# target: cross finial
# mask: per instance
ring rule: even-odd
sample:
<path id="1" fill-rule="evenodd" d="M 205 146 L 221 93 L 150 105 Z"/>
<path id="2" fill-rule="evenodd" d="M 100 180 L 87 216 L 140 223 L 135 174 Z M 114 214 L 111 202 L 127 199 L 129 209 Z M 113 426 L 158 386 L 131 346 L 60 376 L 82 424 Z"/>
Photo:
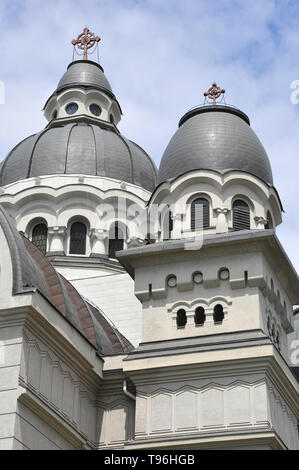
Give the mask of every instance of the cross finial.
<path id="1" fill-rule="evenodd" d="M 72 42 L 73 45 L 78 47 L 79 49 L 84 50 L 83 59 L 87 61 L 87 50 L 94 46 L 94 44 L 100 41 L 102 39 L 98 36 L 95 36 L 93 32 L 92 34 L 89 29 L 85 27 L 82 33 L 78 35 L 77 39 L 74 39 Z"/>
<path id="2" fill-rule="evenodd" d="M 215 82 L 211 85 L 213 86 L 209 88 L 207 92 L 204 92 L 204 96 L 209 98 L 213 100 L 213 105 L 216 105 L 216 99 L 222 96 L 220 95 L 225 93 L 225 90 L 218 87 L 216 83 Z"/>

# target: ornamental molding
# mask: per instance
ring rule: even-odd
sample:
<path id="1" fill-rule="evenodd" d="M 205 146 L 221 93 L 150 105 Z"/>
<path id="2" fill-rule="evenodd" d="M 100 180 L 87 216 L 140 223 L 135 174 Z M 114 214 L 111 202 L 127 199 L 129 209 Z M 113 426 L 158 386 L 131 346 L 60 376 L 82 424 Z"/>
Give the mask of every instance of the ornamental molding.
<path id="1" fill-rule="evenodd" d="M 228 208 L 216 208 L 212 209 L 218 214 L 225 214 L 225 215 L 229 213 L 230 211 L 230 209 Z"/>
<path id="2" fill-rule="evenodd" d="M 58 235 L 59 236 L 65 238 L 67 234 L 67 228 L 64 226 L 55 226 L 51 227 L 48 227 L 48 234 L 52 236 Z"/>
<path id="3" fill-rule="evenodd" d="M 103 240 L 107 239 L 108 235 L 108 230 L 98 229 L 93 228 L 92 230 L 91 228 L 89 235 L 92 240 Z"/>

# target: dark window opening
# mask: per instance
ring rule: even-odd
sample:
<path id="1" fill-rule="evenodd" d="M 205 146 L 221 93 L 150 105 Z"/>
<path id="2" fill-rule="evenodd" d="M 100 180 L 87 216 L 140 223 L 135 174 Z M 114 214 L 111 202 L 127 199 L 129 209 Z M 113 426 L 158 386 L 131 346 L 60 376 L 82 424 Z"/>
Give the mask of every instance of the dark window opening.
<path id="1" fill-rule="evenodd" d="M 75 222 L 71 225 L 70 234 L 70 248 L 69 250 L 70 254 L 76 254 L 85 255 L 86 253 L 86 238 L 87 230 L 85 224 L 81 222 Z"/>
<path id="2" fill-rule="evenodd" d="M 78 105 L 79 104 L 71 102 L 73 103 L 69 103 L 65 108 L 67 114 L 70 115 L 71 115 L 77 112 L 78 108 Z"/>
<path id="3" fill-rule="evenodd" d="M 195 311 L 195 324 L 198 325 L 204 325 L 206 318 L 205 311 L 203 307 L 197 307 Z"/>
<path id="4" fill-rule="evenodd" d="M 187 322 L 187 320 L 186 311 L 184 309 L 180 309 L 177 313 L 177 327 L 180 328 L 184 328 Z"/>
<path id="5" fill-rule="evenodd" d="M 47 244 L 47 234 L 48 228 L 47 230 L 47 225 L 43 223 L 41 223 L 36 225 L 33 229 L 32 234 L 32 243 L 44 254 L 46 254 Z"/>
<path id="6" fill-rule="evenodd" d="M 237 231 L 242 230 L 249 230 L 250 228 L 250 210 L 248 205 L 245 201 L 241 200 L 236 200 L 233 205 L 233 229 Z"/>
<path id="7" fill-rule="evenodd" d="M 200 230 L 202 229 L 209 228 L 210 224 L 210 213 L 209 202 L 207 199 L 201 198 L 197 198 L 192 202 L 191 207 L 191 230 L 194 231 Z"/>
<path id="8" fill-rule="evenodd" d="M 109 255 L 108 253 L 109 258 L 113 258 L 117 257 L 115 255 L 117 251 L 119 251 L 123 250 L 124 246 L 124 240 L 122 232 L 119 228 L 117 224 L 110 230 L 109 247 Z"/>
<path id="9" fill-rule="evenodd" d="M 173 220 L 172 213 L 173 212 L 169 211 L 165 214 L 163 222 L 163 238 L 164 240 L 168 240 L 172 238 L 171 237 L 173 229 Z"/>
<path id="10" fill-rule="evenodd" d="M 89 108 L 91 113 L 96 116 L 99 117 L 101 115 L 102 111 L 102 110 L 99 105 L 92 103 L 94 104 L 91 104 Z"/>
<path id="11" fill-rule="evenodd" d="M 222 322 L 224 318 L 223 306 L 219 304 L 215 306 L 214 311 L 213 318 L 215 323 L 222 323 Z"/>

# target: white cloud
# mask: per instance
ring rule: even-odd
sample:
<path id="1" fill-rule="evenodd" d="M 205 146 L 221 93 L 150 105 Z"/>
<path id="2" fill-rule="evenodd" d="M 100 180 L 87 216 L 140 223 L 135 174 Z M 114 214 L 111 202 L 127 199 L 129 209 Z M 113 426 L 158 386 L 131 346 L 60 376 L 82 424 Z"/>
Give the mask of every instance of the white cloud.
<path id="1" fill-rule="evenodd" d="M 73 57 L 70 42 L 86 25 L 103 38 L 100 44 L 100 58 L 106 74 L 123 108 L 124 116 L 120 129 L 124 134 L 144 147 L 158 164 L 168 142 L 177 127 L 178 120 L 186 110 L 202 101 L 202 94 L 214 79 L 227 90 L 226 101 L 240 108 L 250 116 L 252 126 L 262 141 L 271 160 L 275 182 L 285 209 L 284 223 L 278 231 L 280 238 L 295 266 L 299 269 L 299 255 L 296 245 L 299 223 L 297 219 L 299 124 L 299 107 L 290 103 L 291 82 L 299 78 L 299 62 L 297 56 L 299 40 L 299 3 L 292 0 L 281 2 L 266 0 L 258 2 L 239 0 L 220 0 L 212 2 L 205 0 L 104 0 L 84 2 L 76 0 L 37 0 L 13 1 L 3 0 L 0 4 L 0 19 L 1 35 L 7 45 L 0 50 L 1 65 L 0 80 L 4 81 L 6 88 L 6 105 L 0 105 L 1 136 L 0 143 L 0 160 L 24 137 L 40 130 L 46 123 L 40 111 Z"/>

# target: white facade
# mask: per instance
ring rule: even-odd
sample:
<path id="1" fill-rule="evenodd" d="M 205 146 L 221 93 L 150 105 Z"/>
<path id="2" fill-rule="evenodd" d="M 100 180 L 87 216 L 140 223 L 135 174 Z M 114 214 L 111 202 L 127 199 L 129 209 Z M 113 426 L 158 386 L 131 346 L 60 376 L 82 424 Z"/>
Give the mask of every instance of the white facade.
<path id="1" fill-rule="evenodd" d="M 0 221 L 0 449 L 299 449 L 297 426 L 298 416 L 298 383 L 291 369 L 290 342 L 299 336 L 294 329 L 293 306 L 299 304 L 299 280 L 276 236 L 275 229 L 282 221 L 282 205 L 274 186 L 245 169 L 224 169 L 191 169 L 159 184 L 152 193 L 137 184 L 103 175 L 70 174 L 43 174 L 14 181 L 0 188 L 0 203 L 5 212 Z M 114 95 L 100 87 L 73 83 L 55 92 L 46 103 L 44 112 L 48 121 L 68 122 L 89 121 L 119 135 L 116 126 L 122 113 Z M 81 252 L 73 249 L 72 227 L 76 222 L 84 227 L 80 240 Z M 116 225 L 119 231 L 122 249 L 115 255 L 111 248 L 112 230 Z M 33 237 L 37 225 L 43 225 L 43 254 L 35 248 L 39 241 Z M 100 342 L 109 338 L 112 353 L 102 353 Z M 102 108 L 99 120 L 91 111 L 91 103 Z M 67 113 L 67 105 L 76 103 L 72 117 Z M 25 238 L 7 227 L 12 223 Z M 200 216 L 197 220 L 196 202 L 200 201 Z M 147 177 L 137 165 L 140 179 Z M 133 169 L 132 151 L 126 143 Z M 79 317 L 78 323 L 73 322 L 74 311 Z"/>

